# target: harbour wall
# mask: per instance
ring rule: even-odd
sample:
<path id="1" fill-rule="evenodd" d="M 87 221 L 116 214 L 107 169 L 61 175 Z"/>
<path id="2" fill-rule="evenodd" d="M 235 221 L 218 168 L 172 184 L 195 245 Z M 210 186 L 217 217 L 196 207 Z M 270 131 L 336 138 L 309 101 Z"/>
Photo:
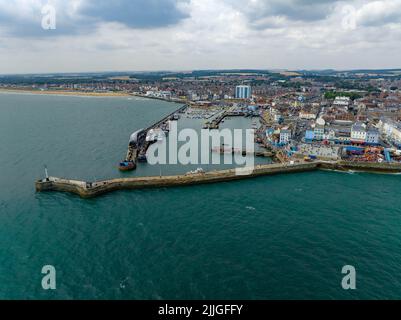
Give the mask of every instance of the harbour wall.
<path id="1" fill-rule="evenodd" d="M 322 162 L 318 165 L 320 169 L 332 170 L 349 171 L 367 172 L 376 173 L 401 173 L 401 163 L 381 163 L 359 162 L 338 161 L 334 162 Z"/>
<path id="2" fill-rule="evenodd" d="M 152 188 L 158 188 L 184 186 L 213 183 L 253 178 L 259 176 L 287 173 L 317 170 L 318 163 L 305 163 L 303 164 L 290 165 L 276 164 L 266 165 L 260 166 L 256 166 L 251 174 L 243 175 L 238 175 L 235 169 L 229 170 L 214 171 L 205 173 L 197 174 L 171 176 L 130 178 L 107 180 L 90 184 L 90 183 L 51 177 L 47 180 L 41 180 L 36 182 L 36 192 L 51 191 L 68 192 L 77 194 L 84 198 L 89 198 L 98 196 L 110 192 L 120 190 L 130 190 Z"/>
<path id="3" fill-rule="evenodd" d="M 151 188 L 160 188 L 184 186 L 224 182 L 246 179 L 262 176 L 290 173 L 313 171 L 321 169 L 326 170 L 349 171 L 349 170 L 365 172 L 390 173 L 401 173 L 401 163 L 394 164 L 386 163 L 356 163 L 340 161 L 336 162 L 327 162 L 317 161 L 319 162 L 288 164 L 273 164 L 256 166 L 252 173 L 247 175 L 238 175 L 235 169 L 218 171 L 197 174 L 157 177 L 145 177 L 131 178 L 107 180 L 94 183 L 56 178 L 52 177 L 48 179 L 42 180 L 36 182 L 36 192 L 50 191 L 67 192 L 76 194 L 84 198 L 93 198 L 111 192 L 121 190 L 133 190 Z"/>

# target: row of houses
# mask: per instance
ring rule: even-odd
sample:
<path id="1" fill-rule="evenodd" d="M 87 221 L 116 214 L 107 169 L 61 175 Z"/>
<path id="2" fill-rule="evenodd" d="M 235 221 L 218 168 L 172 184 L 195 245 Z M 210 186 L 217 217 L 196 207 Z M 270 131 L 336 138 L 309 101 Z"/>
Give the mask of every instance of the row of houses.
<path id="1" fill-rule="evenodd" d="M 309 142 L 314 141 L 324 141 L 324 140 L 337 142 L 342 143 L 353 143 L 375 145 L 379 144 L 380 140 L 380 133 L 378 129 L 373 127 L 369 127 L 365 124 L 360 122 L 354 123 L 351 128 L 347 127 L 332 127 L 326 126 L 324 119 L 320 118 L 316 121 L 315 127 L 311 130 L 307 130 L 305 134 L 305 140 Z"/>
<path id="2" fill-rule="evenodd" d="M 268 129 L 266 132 L 267 141 L 271 144 L 277 146 L 282 146 L 286 145 L 290 142 L 292 135 L 292 134 L 291 130 L 287 127 L 283 127 L 283 128 L 276 129 L 272 128 Z"/>
<path id="3" fill-rule="evenodd" d="M 398 145 L 401 145 L 401 123 L 397 122 L 390 118 L 381 118 L 378 124 L 378 127 L 380 131 L 385 137 L 393 142 Z"/>

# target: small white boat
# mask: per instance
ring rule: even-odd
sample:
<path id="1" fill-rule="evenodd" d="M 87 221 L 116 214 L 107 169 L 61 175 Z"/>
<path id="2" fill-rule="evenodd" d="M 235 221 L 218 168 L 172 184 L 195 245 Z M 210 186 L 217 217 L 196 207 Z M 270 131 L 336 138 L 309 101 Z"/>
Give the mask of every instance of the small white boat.
<path id="1" fill-rule="evenodd" d="M 206 172 L 202 169 L 204 168 L 197 168 L 196 170 L 187 172 L 186 175 L 194 175 L 199 174 L 203 174 Z"/>
<path id="2" fill-rule="evenodd" d="M 164 137 L 165 139 L 165 134 L 163 130 L 161 129 L 150 129 L 146 137 L 146 141 L 149 142 L 163 141 Z"/>

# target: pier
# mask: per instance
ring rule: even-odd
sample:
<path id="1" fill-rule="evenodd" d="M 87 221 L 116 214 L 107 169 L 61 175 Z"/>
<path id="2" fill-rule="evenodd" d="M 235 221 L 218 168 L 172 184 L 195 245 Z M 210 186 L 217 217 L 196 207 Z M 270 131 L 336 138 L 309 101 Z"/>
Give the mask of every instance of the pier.
<path id="1" fill-rule="evenodd" d="M 183 113 L 188 107 L 188 105 L 185 105 L 171 113 L 156 123 L 145 129 L 136 132 L 136 137 L 134 141 L 130 141 L 128 148 L 127 154 L 125 160 L 129 162 L 137 163 L 138 156 L 142 154 L 145 155 L 151 143 L 151 142 L 146 141 L 146 137 L 149 131 L 153 129 L 157 128 L 161 126 L 169 120 L 171 120 L 175 115 L 179 113 Z"/>
<path id="2" fill-rule="evenodd" d="M 150 188 L 156 188 L 175 187 L 213 183 L 233 181 L 271 175 L 279 174 L 303 172 L 319 170 L 353 171 L 362 172 L 385 173 L 401 173 L 401 163 L 357 163 L 341 161 L 333 162 L 316 161 L 311 163 L 301 162 L 293 164 L 286 163 L 263 165 L 256 166 L 250 174 L 246 175 L 238 175 L 235 169 L 185 175 L 158 177 L 145 177 L 118 179 L 108 180 L 97 182 L 86 182 L 52 177 L 48 177 L 35 183 L 36 191 L 39 192 L 51 191 L 62 192 L 67 192 L 79 195 L 83 198 L 91 198 L 99 196 L 103 194 L 119 190 L 134 190 Z"/>
<path id="3" fill-rule="evenodd" d="M 221 123 L 225 118 L 230 117 L 243 117 L 247 115 L 245 112 L 235 112 L 225 111 L 214 119 L 211 122 L 207 127 L 209 129 L 219 129 L 219 127 Z"/>

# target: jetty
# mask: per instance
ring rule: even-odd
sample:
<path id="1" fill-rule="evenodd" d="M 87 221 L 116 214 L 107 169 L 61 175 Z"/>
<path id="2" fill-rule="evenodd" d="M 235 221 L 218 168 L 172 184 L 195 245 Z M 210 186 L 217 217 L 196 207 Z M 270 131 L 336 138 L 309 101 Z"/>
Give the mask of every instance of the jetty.
<path id="1" fill-rule="evenodd" d="M 188 105 L 184 105 L 178 109 L 168 115 L 159 121 L 145 129 L 142 129 L 136 132 L 132 135 L 129 143 L 128 148 L 127 154 L 125 158 L 125 161 L 134 163 L 136 168 L 137 159 L 140 154 L 146 154 L 147 150 L 152 142 L 146 141 L 146 137 L 149 131 L 156 128 L 160 127 L 168 121 L 174 119 L 175 115 L 182 113 L 188 108 Z"/>
<path id="2" fill-rule="evenodd" d="M 213 119 L 207 127 L 209 129 L 219 129 L 220 125 L 226 118 L 237 117 L 243 117 L 248 115 L 244 112 L 240 112 L 224 111 L 214 119 Z"/>
<path id="3" fill-rule="evenodd" d="M 341 161 L 335 161 L 331 162 L 323 161 L 315 161 L 317 162 L 281 163 L 257 166 L 247 174 L 240 175 L 235 169 L 183 175 L 152 177 L 145 177 L 114 179 L 96 182 L 89 182 L 50 177 L 36 181 L 35 186 L 37 192 L 53 191 L 60 192 L 67 192 L 76 194 L 83 198 L 93 198 L 111 192 L 121 190 L 134 190 L 152 188 L 157 188 L 176 187 L 224 182 L 247 179 L 264 176 L 279 174 L 283 174 L 321 170 L 351 171 L 360 172 L 389 173 L 401 173 L 401 163 L 361 163 Z"/>

